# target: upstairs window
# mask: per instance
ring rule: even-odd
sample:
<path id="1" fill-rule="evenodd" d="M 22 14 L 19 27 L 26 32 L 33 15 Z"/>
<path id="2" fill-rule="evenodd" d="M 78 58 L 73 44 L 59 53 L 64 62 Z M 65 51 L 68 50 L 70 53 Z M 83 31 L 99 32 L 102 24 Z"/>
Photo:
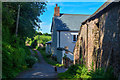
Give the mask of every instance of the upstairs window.
<path id="1" fill-rule="evenodd" d="M 77 41 L 78 35 L 73 35 L 73 42 L 76 42 Z"/>
<path id="2" fill-rule="evenodd" d="M 76 35 L 73 35 L 73 41 L 76 41 Z"/>

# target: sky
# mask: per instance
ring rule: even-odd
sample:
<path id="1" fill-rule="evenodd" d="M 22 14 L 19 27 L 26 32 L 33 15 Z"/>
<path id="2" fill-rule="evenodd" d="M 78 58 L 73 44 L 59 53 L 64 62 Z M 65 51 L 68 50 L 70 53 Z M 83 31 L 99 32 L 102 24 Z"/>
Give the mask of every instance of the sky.
<path id="1" fill-rule="evenodd" d="M 39 17 L 42 22 L 40 25 L 41 29 L 39 30 L 43 33 L 47 33 L 51 34 L 50 30 L 51 28 L 52 18 L 54 14 L 54 8 L 56 5 L 57 3 L 60 8 L 60 13 L 75 14 L 90 14 L 90 15 L 94 13 L 102 4 L 104 4 L 105 1 L 102 2 L 48 2 L 47 5 L 47 10 L 45 10 L 45 12 Z"/>

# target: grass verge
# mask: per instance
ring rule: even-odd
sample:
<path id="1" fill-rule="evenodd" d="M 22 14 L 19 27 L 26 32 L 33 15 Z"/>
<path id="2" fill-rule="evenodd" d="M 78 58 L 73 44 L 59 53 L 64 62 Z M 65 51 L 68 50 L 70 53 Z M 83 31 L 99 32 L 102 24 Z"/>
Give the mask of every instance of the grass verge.
<path id="1" fill-rule="evenodd" d="M 51 55 L 47 55 L 45 51 L 45 48 L 41 49 L 38 49 L 46 62 L 49 64 L 53 65 L 54 66 L 60 67 L 64 65 L 60 64 L 56 61 L 51 58 Z"/>

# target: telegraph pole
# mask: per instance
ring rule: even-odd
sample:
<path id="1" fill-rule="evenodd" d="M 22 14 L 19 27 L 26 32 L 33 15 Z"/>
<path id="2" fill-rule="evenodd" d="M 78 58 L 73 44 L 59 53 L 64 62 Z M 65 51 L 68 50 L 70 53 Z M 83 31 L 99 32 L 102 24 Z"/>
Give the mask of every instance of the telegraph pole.
<path id="1" fill-rule="evenodd" d="M 20 5 L 18 5 L 18 12 L 16 25 L 16 36 L 17 38 L 18 28 L 19 21 L 20 9 Z"/>

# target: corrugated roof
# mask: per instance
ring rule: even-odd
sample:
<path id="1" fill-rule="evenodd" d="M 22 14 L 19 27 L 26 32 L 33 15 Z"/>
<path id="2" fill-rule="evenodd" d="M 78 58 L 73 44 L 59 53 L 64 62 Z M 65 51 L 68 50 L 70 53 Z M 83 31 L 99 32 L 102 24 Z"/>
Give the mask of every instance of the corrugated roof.
<path id="1" fill-rule="evenodd" d="M 61 31 L 79 31 L 80 29 L 81 23 L 87 19 L 90 15 L 78 14 L 60 14 L 60 17 L 54 17 L 54 19 L 56 30 Z"/>

